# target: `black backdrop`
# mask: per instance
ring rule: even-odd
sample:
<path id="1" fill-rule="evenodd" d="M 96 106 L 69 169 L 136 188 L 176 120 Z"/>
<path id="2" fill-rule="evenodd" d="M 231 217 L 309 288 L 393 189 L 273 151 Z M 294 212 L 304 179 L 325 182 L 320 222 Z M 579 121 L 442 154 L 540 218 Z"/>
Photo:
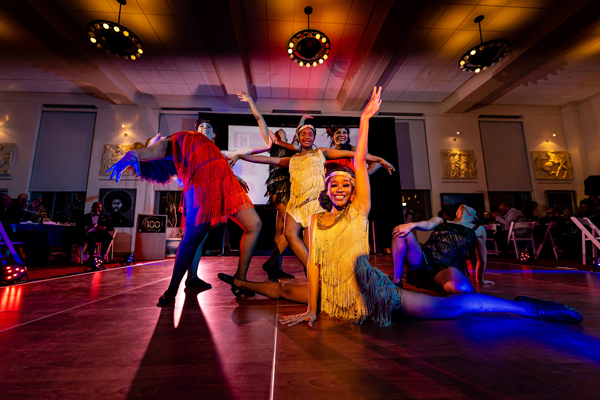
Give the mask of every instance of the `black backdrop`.
<path id="1" fill-rule="evenodd" d="M 403 222 L 400 179 L 397 172 L 390 176 L 383 168 L 370 177 L 372 205 L 369 220 L 375 222 L 375 227 L 378 252 L 383 252 L 383 248 L 391 248 L 391 233 L 394 227 Z M 398 159 L 394 118 L 375 118 L 370 119 L 369 140 L 369 153 L 382 157 L 397 167 Z M 203 113 L 198 116 L 209 120 L 215 130 L 217 146 L 221 149 L 227 149 L 228 143 L 228 125 L 257 126 L 256 118 L 251 114 L 235 114 Z M 276 211 L 257 204 L 256 209 L 263 222 L 262 230 L 257 246 L 257 250 L 272 250 L 275 227 Z M 317 128 L 324 128 L 333 124 L 345 124 L 356 133 L 360 119 L 356 117 L 315 116 L 309 122 Z M 264 115 L 265 120 L 270 129 L 276 130 L 281 127 L 288 128 L 296 128 L 301 116 L 293 115 Z M 223 227 L 214 230 L 210 235 L 205 245 L 205 250 L 212 250 L 221 249 L 223 233 Z M 229 221 L 228 226 L 231 246 L 237 250 L 242 231 L 235 223 Z M 372 239 L 372 231 L 368 240 Z"/>

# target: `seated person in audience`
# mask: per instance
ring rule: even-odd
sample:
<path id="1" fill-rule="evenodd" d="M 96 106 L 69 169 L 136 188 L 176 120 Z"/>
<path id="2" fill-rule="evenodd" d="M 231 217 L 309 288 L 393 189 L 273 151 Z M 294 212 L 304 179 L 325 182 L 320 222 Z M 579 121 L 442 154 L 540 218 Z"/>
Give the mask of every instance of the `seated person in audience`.
<path id="1" fill-rule="evenodd" d="M 495 218 L 496 222 L 502 226 L 502 230 L 495 233 L 494 238 L 501 256 L 507 256 L 507 243 L 510 226 L 512 222 L 526 222 L 525 218 L 519 210 L 512 208 L 510 204 L 504 203 L 500 203 L 498 207 L 498 213 L 491 213 L 494 218 Z"/>
<path id="2" fill-rule="evenodd" d="M 2 221 L 6 230 L 10 230 L 6 225 L 7 222 L 9 224 L 14 223 L 18 223 L 18 217 L 14 211 L 12 198 L 8 194 L 2 193 L 4 194 L 0 194 L 0 221 Z"/>
<path id="3" fill-rule="evenodd" d="M 497 223 L 495 219 L 488 210 L 483 213 L 483 224 L 486 225 L 496 224 Z"/>
<path id="4" fill-rule="evenodd" d="M 13 203 L 13 211 L 19 219 L 19 222 L 24 222 L 31 221 L 33 214 L 29 208 L 28 194 L 22 192 Z"/>
<path id="5" fill-rule="evenodd" d="M 534 201 L 532 201 L 527 204 L 524 209 L 523 213 L 528 222 L 537 222 L 539 218 L 539 213 L 537 209 L 538 207 L 538 203 Z"/>
<path id="6" fill-rule="evenodd" d="M 561 218 L 567 222 L 569 222 L 571 216 L 573 216 L 572 211 L 570 208 L 563 208 L 561 211 Z M 588 208 L 589 207 L 585 206 L 585 210 L 587 213 Z"/>
<path id="7" fill-rule="evenodd" d="M 564 232 L 560 238 L 558 246 L 558 250 L 564 258 L 577 258 L 582 256 L 581 241 L 581 234 L 579 228 L 570 219 L 570 214 L 568 219 L 563 212 L 562 218 L 566 227 Z M 571 216 L 578 218 L 590 218 L 593 205 L 593 203 L 587 199 L 580 200 L 578 212 Z"/>
<path id="8" fill-rule="evenodd" d="M 113 238 L 109 231 L 115 230 L 113 224 L 110 218 L 106 215 L 101 214 L 102 206 L 101 202 L 94 202 L 92 205 L 91 213 L 86 214 L 79 220 L 78 228 L 82 235 L 80 240 L 80 244 L 87 243 L 87 250 L 89 254 L 93 254 L 97 242 L 102 244 L 100 256 L 104 257 Z"/>

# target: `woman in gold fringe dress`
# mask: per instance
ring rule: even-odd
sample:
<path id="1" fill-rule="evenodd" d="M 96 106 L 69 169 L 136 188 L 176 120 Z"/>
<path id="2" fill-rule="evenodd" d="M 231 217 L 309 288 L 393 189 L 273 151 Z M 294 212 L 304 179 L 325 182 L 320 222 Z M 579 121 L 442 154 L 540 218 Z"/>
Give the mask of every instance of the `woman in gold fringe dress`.
<path id="1" fill-rule="evenodd" d="M 290 168 L 291 192 L 289 201 L 287 205 L 284 229 L 285 235 L 290 247 L 300 261 L 306 267 L 308 259 L 308 247 L 299 236 L 304 228 L 304 237 L 307 238 L 307 230 L 311 217 L 316 213 L 323 211 L 319 203 L 319 197 L 324 185 L 324 167 L 326 160 L 331 160 L 354 157 L 355 151 L 339 150 L 325 147 L 317 148 L 313 146 L 316 130 L 312 125 L 306 124 L 299 127 L 296 134 L 300 146 L 295 156 L 282 158 L 258 156 L 240 155 L 239 159 L 255 163 L 273 165 Z M 367 161 L 380 164 L 391 173 L 395 168 L 382 158 L 366 154 Z"/>
<path id="2" fill-rule="evenodd" d="M 567 323 L 580 323 L 583 318 L 579 312 L 562 304 L 520 296 L 513 301 L 476 293 L 453 294 L 447 297 L 436 297 L 404 290 L 398 287 L 383 273 L 368 263 L 369 248 L 367 238 L 368 214 L 370 210 L 370 185 L 367 171 L 366 154 L 369 119 L 379 108 L 381 87 L 372 97 L 362 114 L 355 160 L 355 177 L 349 169 L 342 167 L 330 173 L 324 183 L 328 201 L 322 201 L 324 207 L 331 210 L 313 215 L 310 224 L 310 256 L 308 264 L 308 284 L 278 283 L 261 283 L 244 281 L 225 274 L 219 274 L 219 279 L 233 286 L 263 294 L 275 299 L 284 299 L 309 304 L 306 313 L 281 317 L 279 322 L 290 326 L 305 322 L 311 326 L 316 322 L 319 311 L 334 317 L 361 323 L 366 320 L 385 326 L 390 324 L 393 318 L 434 319 L 444 319 L 457 317 L 465 313 L 478 312 L 509 312 L 520 315 Z"/>

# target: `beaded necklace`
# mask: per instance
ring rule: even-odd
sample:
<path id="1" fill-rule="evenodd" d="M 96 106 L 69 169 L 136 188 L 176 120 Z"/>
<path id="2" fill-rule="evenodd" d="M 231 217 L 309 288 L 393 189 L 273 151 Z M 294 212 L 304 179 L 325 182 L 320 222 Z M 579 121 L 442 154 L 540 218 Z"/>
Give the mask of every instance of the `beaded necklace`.
<path id="1" fill-rule="evenodd" d="M 325 213 L 320 214 L 317 219 L 317 225 L 318 229 L 323 230 L 327 230 L 332 228 L 333 227 L 341 220 L 346 216 L 349 210 L 350 206 L 350 204 L 347 205 L 341 212 L 337 214 L 335 218 L 333 223 L 330 225 L 324 225 L 322 222 L 323 216 L 324 218 Z"/>

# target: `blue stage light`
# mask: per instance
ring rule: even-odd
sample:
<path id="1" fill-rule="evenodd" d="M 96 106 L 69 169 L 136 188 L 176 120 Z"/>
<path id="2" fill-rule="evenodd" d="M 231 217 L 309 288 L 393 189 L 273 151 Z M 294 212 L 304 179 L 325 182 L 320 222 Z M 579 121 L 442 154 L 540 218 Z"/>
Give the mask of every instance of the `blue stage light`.
<path id="1" fill-rule="evenodd" d="M 134 253 L 127 253 L 120 262 L 121 266 L 125 266 L 125 265 L 129 266 L 131 264 L 135 264 L 134 257 Z"/>

